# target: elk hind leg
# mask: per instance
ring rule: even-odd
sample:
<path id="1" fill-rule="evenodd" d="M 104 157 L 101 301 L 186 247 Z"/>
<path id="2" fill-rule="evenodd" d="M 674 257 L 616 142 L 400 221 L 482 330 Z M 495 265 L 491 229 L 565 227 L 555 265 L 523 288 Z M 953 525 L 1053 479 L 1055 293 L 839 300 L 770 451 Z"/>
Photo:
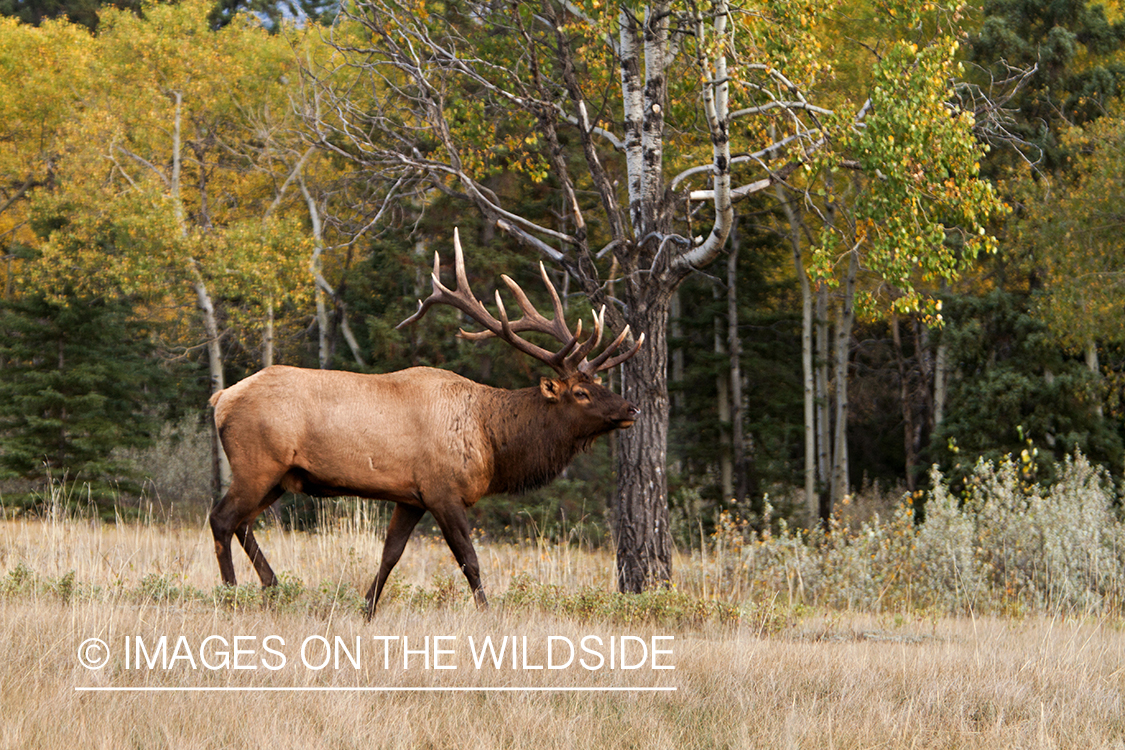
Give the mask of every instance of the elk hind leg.
<path id="1" fill-rule="evenodd" d="M 430 509 L 443 533 L 445 539 L 468 582 L 478 608 L 483 609 L 487 608 L 487 600 L 481 583 L 479 563 L 470 536 L 470 526 L 464 506 L 458 503 L 444 509 Z"/>
<path id="2" fill-rule="evenodd" d="M 276 488 L 268 491 L 256 491 L 239 482 L 236 478 L 227 492 L 211 511 L 209 518 L 215 544 L 215 550 L 223 583 L 235 586 L 237 582 L 231 555 L 231 539 L 237 532 L 245 550 L 247 549 L 244 534 L 239 529 L 245 525 L 246 530 L 262 508 L 267 506 L 281 494 Z M 251 534 L 250 538 L 253 548 L 257 551 L 257 545 Z M 255 556 L 251 555 L 252 562 Z"/>
<path id="3" fill-rule="evenodd" d="M 374 614 L 375 608 L 389 574 L 397 563 L 414 528 L 424 514 L 424 509 L 409 505 L 397 503 L 391 517 L 377 575 L 366 596 L 367 604 L 366 617 L 369 621 Z"/>
<path id="4" fill-rule="evenodd" d="M 271 587 L 276 585 L 277 579 L 271 567 L 259 547 L 253 534 L 252 527 L 258 515 L 266 508 L 278 499 L 284 493 L 281 487 L 275 487 L 265 496 L 254 513 L 235 528 L 234 534 L 239 540 L 259 576 L 263 587 Z"/>

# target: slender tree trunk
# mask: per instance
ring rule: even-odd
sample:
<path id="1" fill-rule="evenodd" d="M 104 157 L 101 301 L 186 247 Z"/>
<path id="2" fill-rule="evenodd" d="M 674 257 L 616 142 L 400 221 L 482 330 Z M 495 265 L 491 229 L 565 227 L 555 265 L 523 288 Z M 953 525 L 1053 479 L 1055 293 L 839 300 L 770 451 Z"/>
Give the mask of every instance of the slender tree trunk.
<path id="1" fill-rule="evenodd" d="M 1085 349 L 1085 359 L 1087 367 L 1100 381 L 1101 377 L 1099 360 L 1096 341 L 1088 339 Z M 1104 410 L 1100 399 L 1096 407 L 1096 415 L 1100 418 L 1104 417 Z"/>
<path id="2" fill-rule="evenodd" d="M 58 428 L 57 439 L 55 468 L 65 471 L 67 464 L 66 447 L 67 441 L 68 413 L 64 402 L 58 413 Z M 59 375 L 64 377 L 66 363 L 64 338 L 60 337 L 57 344 L 57 371 Z"/>
<path id="3" fill-rule="evenodd" d="M 849 265 L 842 298 L 839 304 L 836 331 L 836 407 L 832 498 L 827 517 L 821 519 L 825 521 L 829 520 L 833 509 L 849 491 L 850 484 L 847 437 L 848 407 L 848 376 L 850 348 L 850 337 L 854 315 L 855 284 L 858 272 L 857 251 L 853 250 L 849 255 Z"/>
<path id="4" fill-rule="evenodd" d="M 646 309 L 636 310 L 630 319 L 634 327 L 647 333 L 646 343 L 635 356 L 623 364 L 622 390 L 624 396 L 641 410 L 634 427 L 619 432 L 618 490 L 615 518 L 618 584 L 619 591 L 637 593 L 653 586 L 668 585 L 672 571 L 672 545 L 669 527 L 667 481 L 664 462 L 667 451 L 668 413 L 666 326 L 668 321 L 670 293 Z"/>
<path id="5" fill-rule="evenodd" d="M 933 413 L 933 387 L 934 365 L 931 338 L 929 328 L 915 318 L 914 323 L 914 332 L 915 350 L 918 354 L 919 362 L 918 368 L 921 380 L 915 396 L 921 395 L 922 405 L 918 412 L 918 419 L 915 428 L 914 455 L 921 456 L 923 448 L 933 429 L 932 417 Z"/>
<path id="6" fill-rule="evenodd" d="M 671 337 L 676 340 L 677 344 L 672 350 L 671 355 L 672 360 L 670 382 L 678 386 L 684 382 L 684 352 L 683 341 L 684 335 L 682 317 L 682 305 L 679 286 L 677 287 L 671 299 Z M 672 406 L 677 409 L 684 409 L 682 392 L 677 389 L 672 391 Z"/>
<path id="7" fill-rule="evenodd" d="M 937 346 L 934 363 L 933 392 L 933 424 L 935 429 L 942 423 L 947 393 L 948 365 L 948 346 L 945 335 L 942 335 Z"/>
<path id="8" fill-rule="evenodd" d="M 263 369 L 270 367 L 274 364 L 274 308 L 272 302 L 267 303 L 265 326 L 263 334 L 263 344 L 262 365 Z"/>
<path id="9" fill-rule="evenodd" d="M 730 252 L 727 265 L 728 339 L 728 348 L 730 359 L 730 372 L 729 376 L 731 399 L 730 411 L 732 454 L 734 469 L 734 501 L 740 505 L 746 500 L 748 484 L 748 474 L 743 427 L 743 389 L 741 367 L 741 341 L 739 333 L 738 290 L 737 277 L 740 240 L 737 222 L 732 227 L 730 238 Z"/>
<path id="10" fill-rule="evenodd" d="M 804 477 L 806 511 L 810 520 L 820 516 L 817 483 L 816 387 L 813 360 L 813 334 L 814 304 L 809 281 L 801 254 L 800 231 L 797 216 L 780 182 L 774 187 L 779 203 L 784 207 L 789 227 L 789 239 L 793 255 L 795 271 L 800 284 L 802 304 L 802 381 L 803 386 L 805 454 Z"/>
<path id="11" fill-rule="evenodd" d="M 212 298 L 207 288 L 200 264 L 196 258 L 189 257 L 187 262 L 193 278 L 193 285 L 204 326 L 212 395 L 225 388 L 222 364 L 222 354 L 218 321 Z M 182 237 L 186 240 L 189 234 L 186 214 L 182 200 L 181 187 L 182 165 L 182 111 L 183 95 L 175 90 L 172 94 L 175 103 L 173 121 L 171 165 L 171 176 L 168 184 L 173 211 Z M 213 494 L 218 497 L 225 493 L 231 482 L 230 465 L 218 435 L 217 428 L 212 422 L 212 482 Z"/>
<path id="12" fill-rule="evenodd" d="M 346 308 L 341 310 L 339 327 L 345 341 L 348 345 L 354 360 L 362 367 L 367 367 L 367 363 L 361 353 L 359 344 L 350 326 Z"/>
<path id="13" fill-rule="evenodd" d="M 212 300 L 196 261 L 191 260 L 195 280 L 193 284 L 204 325 L 207 341 L 206 346 L 212 393 L 217 393 L 225 388 L 222 360 L 222 352 L 217 317 Z M 229 488 L 231 481 L 231 469 L 226 455 L 218 436 L 217 429 L 213 427 L 211 431 L 212 441 L 212 483 L 215 496 L 220 497 Z"/>
<path id="14" fill-rule="evenodd" d="M 720 445 L 719 462 L 722 499 L 726 503 L 732 499 L 734 491 L 731 432 L 731 393 L 730 368 L 721 363 L 727 358 L 726 337 L 721 314 L 716 313 L 713 319 L 713 347 L 718 365 L 715 373 L 717 397 L 717 412 L 720 434 L 719 441 Z M 717 281 L 712 289 L 717 309 L 723 293 Z"/>
<path id="15" fill-rule="evenodd" d="M 830 349 L 828 299 L 828 290 L 826 284 L 820 283 L 817 288 L 816 299 L 816 347 L 815 370 L 817 451 L 817 516 L 825 522 L 831 517 L 831 468 L 832 464 L 831 417 L 829 383 Z"/>
<path id="16" fill-rule="evenodd" d="M 354 335 L 348 323 L 347 312 L 337 298 L 336 292 L 323 276 L 321 256 L 324 248 L 322 223 L 318 206 L 301 176 L 299 186 L 306 201 L 313 234 L 313 253 L 309 264 L 314 277 L 318 335 L 318 361 L 320 369 L 329 369 L 331 360 L 331 346 L 330 333 L 332 329 L 327 307 L 326 296 L 340 303 L 339 316 L 340 328 L 356 362 L 362 367 L 367 366 Z"/>
<path id="17" fill-rule="evenodd" d="M 891 314 L 892 336 L 895 350 L 900 382 L 900 394 L 904 428 L 905 471 L 907 489 L 912 492 L 916 489 L 915 474 L 916 459 L 915 446 L 915 428 L 914 411 L 909 384 L 909 372 L 903 352 L 899 317 L 893 310 Z"/>

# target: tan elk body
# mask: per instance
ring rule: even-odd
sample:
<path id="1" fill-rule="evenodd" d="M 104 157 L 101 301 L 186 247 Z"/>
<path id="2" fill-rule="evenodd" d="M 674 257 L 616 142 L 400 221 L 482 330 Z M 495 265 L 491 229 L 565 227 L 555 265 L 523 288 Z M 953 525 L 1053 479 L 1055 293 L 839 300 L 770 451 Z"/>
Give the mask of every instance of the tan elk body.
<path id="1" fill-rule="evenodd" d="M 504 277 L 525 314 L 519 321 L 509 322 L 501 302 L 498 321 L 469 293 L 460 245 L 455 233 L 457 292 L 446 289 L 438 279 L 439 261 L 435 256 L 434 292 L 404 324 L 417 320 L 432 304 L 451 304 L 485 325 L 485 332 L 460 334 L 470 339 L 496 336 L 553 367 L 561 377 L 542 379 L 540 386 L 512 391 L 482 385 L 447 371 L 423 367 L 376 375 L 272 366 L 212 396 L 217 428 L 232 469 L 231 487 L 209 516 L 223 582 L 235 584 L 230 545 L 232 536 L 239 538 L 264 586 L 274 585 L 277 579 L 253 537 L 252 526 L 255 518 L 287 490 L 318 496 L 352 495 L 395 503 L 378 572 L 367 596 L 370 617 L 389 574 L 398 560 L 413 529 L 426 510 L 432 513 L 480 605 L 486 604 L 466 510 L 487 494 L 523 491 L 548 483 L 599 435 L 634 424 L 638 409 L 597 382 L 595 374 L 636 353 L 644 336 L 627 352 L 608 358 L 627 336 L 627 329 L 592 362 L 585 357 L 600 342 L 602 316 L 595 317 L 595 331 L 584 342 L 567 328 L 556 292 L 543 273 L 554 303 L 555 320 L 543 319 L 511 279 Z M 530 329 L 551 334 L 564 345 L 557 353 L 548 352 L 516 335 Z"/>

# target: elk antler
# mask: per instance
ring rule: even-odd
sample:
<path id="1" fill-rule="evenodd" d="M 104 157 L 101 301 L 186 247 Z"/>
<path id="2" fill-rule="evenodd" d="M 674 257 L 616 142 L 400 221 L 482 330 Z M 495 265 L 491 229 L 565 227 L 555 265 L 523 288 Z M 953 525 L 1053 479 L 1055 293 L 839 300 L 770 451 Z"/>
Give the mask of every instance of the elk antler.
<path id="1" fill-rule="evenodd" d="M 459 336 L 471 340 L 499 337 L 518 350 L 547 364 L 564 377 L 580 372 L 592 376 L 598 372 L 612 368 L 636 354 L 643 344 L 645 337 L 643 333 L 629 350 L 610 357 L 622 344 L 631 332 L 628 325 L 609 346 L 591 361 L 586 358 L 600 343 L 604 326 L 605 308 L 594 314 L 594 332 L 581 343 L 582 326 L 580 320 L 573 334 L 566 323 L 561 300 L 542 263 L 540 267 L 543 280 L 551 296 L 554 317 L 551 321 L 537 311 L 521 288 L 507 275 L 500 276 L 514 295 L 523 315 L 519 320 L 510 321 L 498 290 L 495 296 L 500 319 L 492 316 L 469 288 L 458 230 L 454 229 L 456 292 L 447 288 L 440 282 L 440 258 L 436 252 L 432 276 L 433 292 L 426 300 L 420 302 L 416 313 L 399 324 L 398 329 L 421 318 L 429 308 L 436 304 L 447 304 L 460 310 L 481 324 L 486 330 L 478 332 L 459 331 Z M 518 336 L 526 331 L 549 334 L 564 345 L 556 352 L 551 352 Z"/>

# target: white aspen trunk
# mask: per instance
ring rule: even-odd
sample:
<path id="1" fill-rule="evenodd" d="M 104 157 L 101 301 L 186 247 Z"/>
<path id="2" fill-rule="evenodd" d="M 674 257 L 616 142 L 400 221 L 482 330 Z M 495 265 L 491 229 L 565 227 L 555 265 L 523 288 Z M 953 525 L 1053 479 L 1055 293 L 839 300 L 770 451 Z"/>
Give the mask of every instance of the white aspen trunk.
<path id="1" fill-rule="evenodd" d="M 322 224 L 318 207 L 302 177 L 299 177 L 299 186 L 306 201 L 313 235 L 313 251 L 310 261 L 310 270 L 314 277 L 315 288 L 314 293 L 317 315 L 318 343 L 318 361 L 320 369 L 328 369 L 330 364 L 330 342 L 329 338 L 330 326 L 326 295 L 335 301 L 335 291 L 323 276 L 321 257 L 324 249 Z M 367 367 L 355 337 L 348 323 L 346 312 L 342 312 L 340 328 L 356 362 L 362 367 Z"/>
<path id="2" fill-rule="evenodd" d="M 212 299 L 208 291 L 199 262 L 195 257 L 188 257 L 188 266 L 194 278 L 193 286 L 205 331 L 209 373 L 212 395 L 225 388 L 222 364 L 222 354 L 217 316 Z M 182 162 L 182 110 L 183 98 L 181 92 L 172 92 L 174 100 L 172 159 L 172 170 L 169 186 L 174 214 L 180 230 L 181 238 L 187 240 L 188 232 L 181 188 Z M 213 483 L 220 497 L 229 488 L 231 481 L 230 465 L 218 435 L 217 428 L 212 424 Z"/>
<path id="3" fill-rule="evenodd" d="M 825 284 L 820 283 L 816 293 L 816 347 L 815 370 L 817 457 L 817 491 L 818 497 L 817 516 L 826 523 L 831 500 L 830 487 L 832 459 L 830 392 L 829 387 L 830 345 L 828 310 L 828 290 Z"/>
<path id="4" fill-rule="evenodd" d="M 197 296 L 197 301 L 203 321 L 207 342 L 206 346 L 212 394 L 222 391 L 225 387 L 222 365 L 222 355 L 217 316 L 210 296 L 196 260 L 191 258 L 190 262 L 194 277 L 193 287 Z M 212 425 L 213 475 L 219 496 L 225 493 L 231 484 L 231 471 L 229 462 L 217 433 L 217 428 Z"/>
<path id="5" fill-rule="evenodd" d="M 318 338 L 318 365 L 320 369 L 329 369 L 329 319 L 324 289 L 327 285 L 323 278 L 321 256 L 323 249 L 322 226 L 318 208 L 302 177 L 299 180 L 299 186 L 306 201 L 313 237 L 313 249 L 310 261 L 310 270 L 314 277 L 314 293 Z"/>
<path id="6" fill-rule="evenodd" d="M 619 17 L 619 46 L 621 57 L 620 61 L 624 117 L 624 144 L 626 172 L 628 176 L 629 216 L 634 233 L 640 232 L 643 226 L 642 208 L 644 163 L 643 155 L 642 131 L 644 120 L 644 98 L 641 80 L 640 32 L 636 26 L 636 19 L 623 11 Z"/>
<path id="7" fill-rule="evenodd" d="M 731 184 L 729 88 L 726 49 L 730 42 L 727 28 L 729 4 L 725 2 L 716 2 L 711 10 L 713 36 L 715 41 L 716 55 L 713 66 L 707 66 L 701 58 L 698 66 L 709 73 L 709 78 L 703 87 L 702 97 L 713 149 L 712 160 L 715 221 L 708 238 L 678 258 L 681 266 L 698 267 L 710 262 L 717 256 L 725 244 L 734 219 Z M 707 37 L 702 13 L 697 9 L 696 17 L 697 43 L 702 48 Z"/>
<path id="8" fill-rule="evenodd" d="M 318 340 L 318 365 L 320 369 L 329 369 L 329 318 L 325 301 L 325 294 L 320 285 L 316 284 L 314 293 L 315 299 Z"/>
<path id="9" fill-rule="evenodd" d="M 357 340 L 349 324 L 346 312 L 341 315 L 340 324 L 340 330 L 356 362 L 362 367 L 368 366 L 362 354 Z"/>
<path id="10" fill-rule="evenodd" d="M 178 91 L 173 93 L 175 103 L 174 112 L 172 158 L 172 172 L 170 186 L 174 214 L 183 238 L 188 236 L 184 210 L 181 197 L 182 147 L 182 94 Z"/>
<path id="11" fill-rule="evenodd" d="M 934 363 L 933 406 L 934 411 L 933 422 L 935 428 L 942 423 L 947 393 L 948 369 L 948 345 L 943 334 L 937 346 Z"/>
<path id="12" fill-rule="evenodd" d="M 263 338 L 262 369 L 268 368 L 274 364 L 274 309 L 272 301 L 267 303 L 266 315 Z"/>
<path id="13" fill-rule="evenodd" d="M 667 84 L 666 76 L 669 59 L 669 38 L 670 2 L 658 2 L 646 9 L 644 23 L 644 62 L 643 121 L 641 133 L 643 167 L 640 173 L 642 180 L 642 208 L 644 233 L 664 230 L 665 219 L 661 215 L 664 205 L 663 138 Z"/>
<path id="14" fill-rule="evenodd" d="M 849 263 L 843 296 L 838 307 L 838 314 L 836 336 L 836 411 L 833 482 L 830 513 L 832 509 L 849 493 L 850 481 L 848 463 L 847 429 L 848 413 L 848 369 L 850 349 L 850 334 L 854 317 L 855 288 L 858 271 L 858 251 L 853 249 L 849 255 Z"/>
<path id="15" fill-rule="evenodd" d="M 731 436 L 730 432 L 731 422 L 731 388 L 729 367 L 724 368 L 721 364 L 716 372 L 717 410 L 720 433 L 720 452 L 719 456 L 720 482 L 723 502 L 728 501 L 733 497 L 734 490 Z M 719 362 L 727 355 L 722 317 L 716 314 L 713 320 L 714 336 L 713 348 Z M 717 283 L 713 287 L 713 297 L 717 303 L 722 298 L 720 289 Z"/>
<path id="16" fill-rule="evenodd" d="M 734 467 L 734 501 L 740 505 L 746 499 L 748 482 L 743 427 L 743 389 L 741 369 L 741 342 L 739 334 L 739 324 L 737 287 L 737 266 L 740 247 L 740 238 L 737 231 L 737 226 L 733 226 L 731 236 L 731 249 L 728 258 L 727 276 L 728 328 L 728 348 L 730 359 L 730 373 L 731 405 L 730 409 L 732 456 Z"/>
<path id="17" fill-rule="evenodd" d="M 1085 359 L 1087 367 L 1099 380 L 1101 379 L 1100 366 L 1096 342 L 1092 338 L 1087 341 L 1085 349 Z M 1104 418 L 1104 411 L 1102 403 L 1099 401 L 1095 410 L 1098 418 Z"/>
<path id="18" fill-rule="evenodd" d="M 819 517 L 819 499 L 816 489 L 817 482 L 816 391 L 813 361 L 813 300 L 810 285 L 801 254 L 800 231 L 796 214 L 785 193 L 784 187 L 780 183 L 775 186 L 777 198 L 784 208 L 789 226 L 789 238 L 793 255 L 795 271 L 800 284 L 802 303 L 802 382 L 803 386 L 805 454 L 804 478 L 806 510 L 810 521 Z"/>

